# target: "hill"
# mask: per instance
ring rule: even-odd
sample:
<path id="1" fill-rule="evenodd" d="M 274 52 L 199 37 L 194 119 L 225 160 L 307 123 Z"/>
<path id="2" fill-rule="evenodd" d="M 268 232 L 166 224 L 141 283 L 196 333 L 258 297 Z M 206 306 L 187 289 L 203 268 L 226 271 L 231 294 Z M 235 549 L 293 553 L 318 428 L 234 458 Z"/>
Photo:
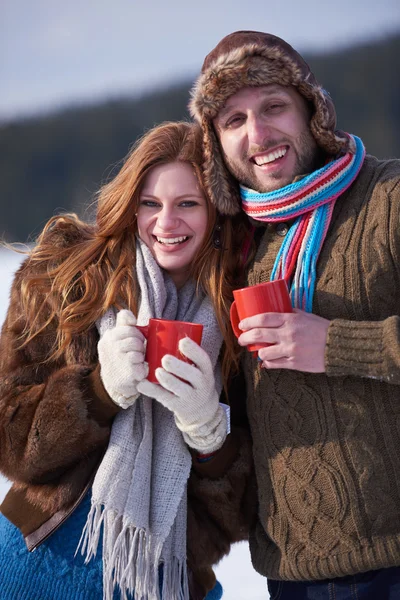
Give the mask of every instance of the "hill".
<path id="1" fill-rule="evenodd" d="M 132 99 L 123 98 L 94 105 L 71 108 L 54 114 L 7 123 L 0 125 L 0 179 L 1 183 L 0 206 L 0 234 L 11 240 L 27 241 L 34 238 L 50 216 L 62 211 L 83 211 L 98 189 L 114 172 L 134 141 L 150 127 L 165 120 L 188 118 L 187 105 L 191 80 Z M 311 55 L 305 56 L 320 81 L 330 93 L 335 102 L 338 116 L 338 127 L 358 135 L 363 139 L 368 152 L 382 158 L 400 156 L 400 78 L 400 35 L 328 54 Z"/>

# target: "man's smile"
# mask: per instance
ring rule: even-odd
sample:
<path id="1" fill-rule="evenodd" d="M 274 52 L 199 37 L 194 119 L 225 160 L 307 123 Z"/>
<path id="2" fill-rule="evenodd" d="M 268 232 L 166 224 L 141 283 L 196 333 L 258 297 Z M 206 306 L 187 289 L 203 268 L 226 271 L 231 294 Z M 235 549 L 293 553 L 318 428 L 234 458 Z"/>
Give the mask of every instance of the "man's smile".
<path id="1" fill-rule="evenodd" d="M 251 161 L 255 163 L 258 166 L 262 166 L 273 162 L 283 157 L 287 152 L 289 146 L 282 146 L 274 150 L 254 155 L 251 157 Z"/>

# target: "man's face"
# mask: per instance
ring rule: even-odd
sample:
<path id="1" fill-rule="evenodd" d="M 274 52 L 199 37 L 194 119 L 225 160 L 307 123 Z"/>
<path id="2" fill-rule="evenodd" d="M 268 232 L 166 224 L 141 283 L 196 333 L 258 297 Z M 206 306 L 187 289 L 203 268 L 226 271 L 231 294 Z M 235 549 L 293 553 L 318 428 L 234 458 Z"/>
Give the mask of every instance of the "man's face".
<path id="1" fill-rule="evenodd" d="M 309 129 L 309 110 L 305 99 L 292 87 L 286 87 L 274 84 L 257 87 L 246 87 L 230 97 L 213 122 L 221 144 L 227 166 L 236 179 L 245 186 L 260 192 L 269 192 L 280 188 L 292 182 L 296 176 L 311 172 L 320 164 L 320 151 Z"/>

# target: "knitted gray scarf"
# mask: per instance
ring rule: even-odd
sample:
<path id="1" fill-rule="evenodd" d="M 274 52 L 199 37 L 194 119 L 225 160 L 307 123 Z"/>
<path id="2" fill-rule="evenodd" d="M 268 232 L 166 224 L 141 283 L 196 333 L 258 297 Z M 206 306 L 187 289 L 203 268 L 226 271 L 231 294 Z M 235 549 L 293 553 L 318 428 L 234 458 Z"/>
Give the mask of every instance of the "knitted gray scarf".
<path id="1" fill-rule="evenodd" d="M 103 578 L 104 600 L 112 600 L 114 587 L 120 586 L 123 600 L 127 599 L 127 591 L 134 592 L 135 600 L 155 600 L 160 598 L 160 565 L 163 569 L 161 596 L 163 600 L 189 600 L 186 563 L 187 482 L 191 466 L 191 456 L 175 423 L 172 413 L 154 400 L 141 395 L 129 409 L 121 411 L 114 420 L 108 448 L 94 480 L 91 507 L 80 543 L 82 554 L 86 554 L 86 561 L 96 554 L 102 529 Z M 137 247 L 136 271 L 141 293 L 140 306 L 137 318 L 139 325 L 146 325 L 151 317 L 202 323 L 204 327 L 202 345 L 209 355 L 214 366 L 218 392 L 222 389 L 217 361 L 222 342 L 222 338 L 210 300 L 203 294 L 197 294 L 195 283 L 191 281 L 178 291 L 172 281 L 158 266 L 146 245 L 138 239 Z M 108 328 L 115 326 L 116 313 L 111 308 L 97 324 L 101 337 Z"/>

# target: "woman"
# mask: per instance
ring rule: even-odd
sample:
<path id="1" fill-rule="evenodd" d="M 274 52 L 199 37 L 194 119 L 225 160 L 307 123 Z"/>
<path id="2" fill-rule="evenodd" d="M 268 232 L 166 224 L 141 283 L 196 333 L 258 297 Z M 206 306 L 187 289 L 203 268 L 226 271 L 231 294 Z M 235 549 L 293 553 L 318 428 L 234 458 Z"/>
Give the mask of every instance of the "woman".
<path id="1" fill-rule="evenodd" d="M 31 254 L 14 278 L 10 306 L 0 341 L 0 469 L 14 484 L 1 506 L 0 535 L 0 600 L 32 599 L 49 600 L 91 600 L 123 598 L 174 600 L 180 598 L 216 600 L 222 595 L 211 568 L 228 551 L 231 543 L 245 538 L 252 510 L 250 445 L 246 434 L 238 429 L 227 436 L 227 418 L 218 401 L 222 379 L 225 384 L 237 356 L 229 324 L 228 310 L 235 273 L 233 228 L 240 244 L 241 225 L 219 219 L 203 190 L 201 170 L 201 147 L 198 128 L 187 123 L 167 123 L 152 130 L 136 144 L 117 176 L 100 190 L 95 225 L 86 224 L 73 215 L 50 219 Z M 192 366 L 167 355 L 157 373 L 158 385 L 146 382 L 145 340 L 135 325 L 146 325 L 150 316 L 204 323 L 202 348 L 189 340 L 181 340 L 180 350 L 193 362 Z"/>

